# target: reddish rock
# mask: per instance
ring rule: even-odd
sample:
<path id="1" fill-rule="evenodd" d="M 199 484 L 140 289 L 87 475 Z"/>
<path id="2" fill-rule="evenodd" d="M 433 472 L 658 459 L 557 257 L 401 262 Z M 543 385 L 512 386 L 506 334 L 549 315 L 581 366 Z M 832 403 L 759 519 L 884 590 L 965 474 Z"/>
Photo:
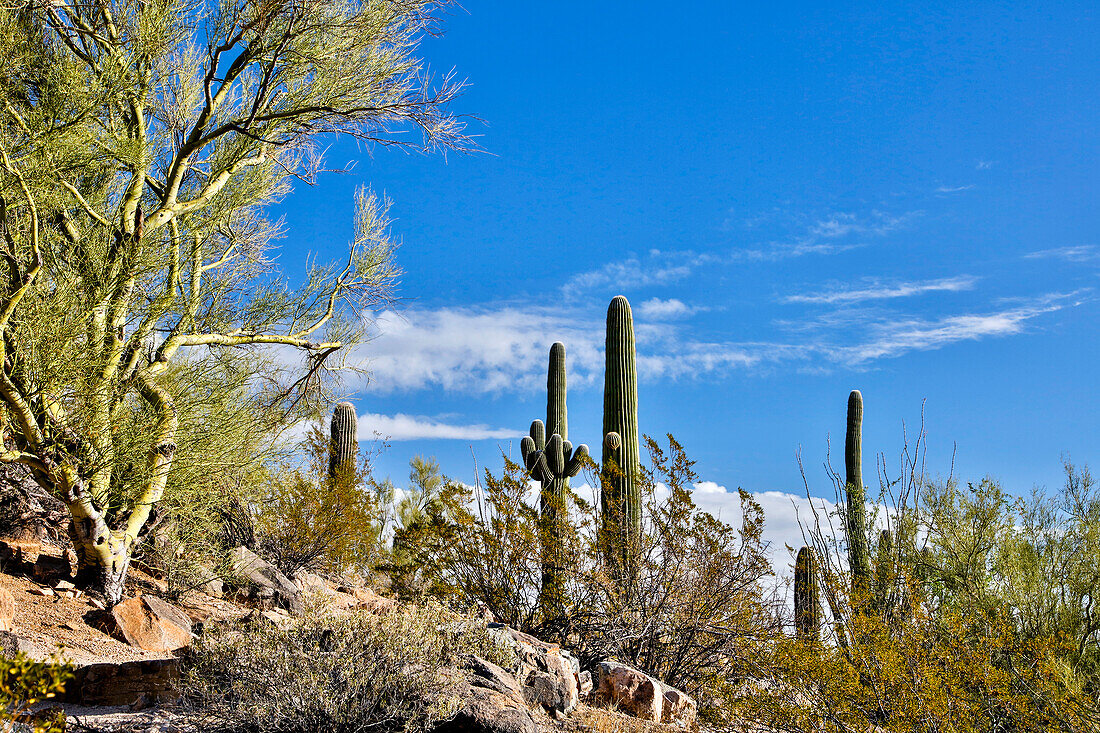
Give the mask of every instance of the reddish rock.
<path id="1" fill-rule="evenodd" d="M 690 696 L 679 690 L 663 684 L 662 722 L 675 724 L 687 728 L 693 728 L 697 717 L 697 703 Z"/>
<path id="2" fill-rule="evenodd" d="M 657 723 L 662 722 L 664 695 L 664 690 L 659 682 L 640 671 L 621 663 L 606 661 L 598 665 L 598 682 L 595 693 L 595 700 L 598 706 L 615 708 L 632 716 Z"/>
<path id="3" fill-rule="evenodd" d="M 7 590 L 0 588 L 0 631 L 9 631 L 13 630 L 13 622 L 15 611 L 15 600 L 12 594 Z"/>
<path id="4" fill-rule="evenodd" d="M 0 540 L 0 561 L 17 566 L 26 571 L 33 567 L 42 551 L 42 544 L 39 540 L 6 538 Z"/>
<path id="5" fill-rule="evenodd" d="M 126 642 L 136 647 L 150 651 L 170 652 L 189 646 L 191 640 L 190 621 L 185 614 L 156 597 L 142 596 L 128 599 L 114 606 L 111 613 L 115 623 Z"/>

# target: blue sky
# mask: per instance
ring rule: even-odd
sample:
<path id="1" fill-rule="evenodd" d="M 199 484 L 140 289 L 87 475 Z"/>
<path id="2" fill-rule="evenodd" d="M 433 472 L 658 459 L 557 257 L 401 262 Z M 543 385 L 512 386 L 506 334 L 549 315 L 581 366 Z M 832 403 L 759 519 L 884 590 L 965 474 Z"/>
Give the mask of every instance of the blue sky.
<path id="1" fill-rule="evenodd" d="M 289 231 L 280 262 L 291 271 L 311 253 L 337 260 L 351 238 L 354 189 L 365 182 L 392 198 L 402 277 L 400 314 L 376 313 L 377 338 L 353 354 L 374 372 L 371 381 L 348 384 L 365 436 L 376 427 L 394 438 L 376 468 L 401 483 L 413 454 L 437 455 L 448 474 L 472 483 L 475 465 L 499 468 L 500 449 L 518 454 L 518 437 L 545 409 L 545 368 L 550 343 L 562 339 L 570 356 L 570 439 L 598 445 L 601 419 L 603 320 L 607 302 L 620 292 L 631 300 L 639 334 L 640 430 L 656 436 L 671 431 L 687 448 L 708 488 L 801 493 L 799 446 L 815 495 L 833 495 L 822 467 L 829 438 L 841 441 L 848 391 L 861 388 L 865 398 L 865 476 L 874 475 L 870 455 L 881 453 L 895 473 L 905 427 L 912 436 L 924 412 L 931 474 L 954 472 L 966 480 L 993 474 L 1015 493 L 1060 485 L 1061 455 L 1096 464 L 1100 391 L 1096 377 L 1100 230 L 1096 203 L 1100 177 L 1100 23 L 1088 4 L 969 3 L 947 9 L 922 3 L 831 6 L 725 3 L 480 3 L 451 11 L 444 35 L 422 47 L 432 67 L 470 81 L 454 110 L 479 117 L 468 126 L 485 153 L 426 157 L 336 140 L 327 152 L 333 167 L 356 161 L 353 173 L 298 187 L 283 206 Z"/>

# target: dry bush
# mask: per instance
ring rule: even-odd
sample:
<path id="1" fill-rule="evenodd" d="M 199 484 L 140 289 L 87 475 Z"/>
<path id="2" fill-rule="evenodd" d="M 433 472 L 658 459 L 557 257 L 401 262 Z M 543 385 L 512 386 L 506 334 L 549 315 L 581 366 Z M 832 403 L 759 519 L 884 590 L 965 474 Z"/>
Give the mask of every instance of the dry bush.
<path id="1" fill-rule="evenodd" d="M 434 588 L 465 606 L 484 605 L 501 621 L 544 639 L 559 641 L 578 654 L 586 667 L 606 658 L 620 659 L 704 699 L 713 696 L 708 690 L 729 666 L 780 629 L 767 586 L 770 570 L 764 554 L 762 512 L 747 493 L 741 493 L 745 521 L 737 531 L 693 505 L 690 489 L 696 477 L 681 445 L 670 436 L 668 453 L 648 439 L 653 469 L 643 473 L 643 523 L 635 573 L 626 584 L 613 579 L 598 542 L 601 519 L 598 508 L 574 494 L 564 524 L 567 532 L 556 540 L 564 571 L 561 614 L 546 619 L 539 601 L 542 566 L 538 510 L 523 469 L 506 458 L 502 475 L 485 472 L 485 484 L 475 493 L 453 484 L 434 518 L 402 541 Z M 666 494 L 656 492 L 658 481 L 669 490 Z"/>
<path id="2" fill-rule="evenodd" d="M 335 733 L 366 731 L 425 730 L 456 711 L 457 700 L 447 691 L 456 678 L 450 668 L 461 654 L 476 653 L 501 663 L 510 663 L 499 646 L 489 638 L 483 624 L 459 618 L 436 603 L 422 608 L 406 606 L 390 615 L 352 614 L 338 615 L 310 614 L 284 630 L 268 625 L 251 626 L 241 625 L 212 629 L 194 646 L 183 680 L 184 704 L 194 713 L 202 730 L 244 732 L 285 732 L 328 731 Z"/>
<path id="3" fill-rule="evenodd" d="M 319 426 L 313 426 L 303 443 L 307 459 L 306 466 L 281 466 L 274 471 L 255 502 L 256 540 L 259 552 L 291 578 L 298 569 L 338 573 L 348 570 L 373 568 L 381 559 L 381 508 L 371 487 L 369 462 L 365 459 L 353 470 L 329 475 L 329 440 Z"/>

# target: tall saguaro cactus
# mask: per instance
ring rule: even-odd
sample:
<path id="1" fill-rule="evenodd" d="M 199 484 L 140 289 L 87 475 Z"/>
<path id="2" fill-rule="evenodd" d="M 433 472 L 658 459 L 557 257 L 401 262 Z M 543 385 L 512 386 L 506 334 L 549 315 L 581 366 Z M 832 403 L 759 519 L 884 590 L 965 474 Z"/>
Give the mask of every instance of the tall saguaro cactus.
<path id="1" fill-rule="evenodd" d="M 641 499 L 639 483 L 639 448 L 637 418 L 637 378 L 635 340 L 631 308 L 626 298 L 620 295 L 615 297 L 608 307 L 606 324 L 603 435 L 617 434 L 618 441 L 604 440 L 602 459 L 604 474 L 602 478 L 601 507 L 604 519 L 605 554 L 614 564 L 613 570 L 624 579 L 631 575 L 641 529 Z"/>
<path id="2" fill-rule="evenodd" d="M 794 603 L 795 609 L 795 624 L 798 637 L 805 640 L 818 639 L 822 616 L 822 611 L 818 600 L 819 588 L 818 572 L 812 548 L 804 545 L 799 551 L 796 558 L 795 569 Z"/>
<path id="3" fill-rule="evenodd" d="M 329 478 L 335 479 L 339 475 L 346 475 L 354 470 L 358 451 L 357 436 L 357 416 L 353 405 L 348 402 L 340 402 L 335 406 L 331 420 L 330 433 Z"/>
<path id="4" fill-rule="evenodd" d="M 555 342 L 550 348 L 547 382 L 547 417 L 545 426 L 539 419 L 532 423 L 530 435 L 521 442 L 521 451 L 526 467 L 541 484 L 540 507 L 540 521 L 542 576 L 540 603 L 545 618 L 552 619 L 561 614 L 565 588 L 563 540 L 566 529 L 566 501 L 570 478 L 579 471 L 588 454 L 588 447 L 582 444 L 574 451 L 568 439 L 565 348 L 561 342 Z"/>
<path id="5" fill-rule="evenodd" d="M 862 423 L 864 407 L 861 392 L 854 389 L 849 396 L 847 410 L 847 425 L 845 441 L 845 457 L 846 483 L 845 487 L 846 515 L 845 525 L 849 548 L 849 565 L 852 577 L 853 593 L 862 594 L 868 593 L 871 575 L 866 524 L 866 498 L 862 475 Z"/>

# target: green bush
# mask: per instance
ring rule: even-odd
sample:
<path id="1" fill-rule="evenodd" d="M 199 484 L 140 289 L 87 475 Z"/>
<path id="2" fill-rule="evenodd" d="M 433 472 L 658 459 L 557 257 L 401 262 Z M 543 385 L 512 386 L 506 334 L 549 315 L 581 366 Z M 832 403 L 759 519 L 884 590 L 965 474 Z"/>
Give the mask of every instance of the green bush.
<path id="1" fill-rule="evenodd" d="M 182 679 L 184 705 L 192 711 L 201 730 L 246 732 L 328 732 L 428 730 L 434 722 L 454 715 L 459 701 L 448 692 L 456 674 L 451 668 L 461 654 L 476 653 L 502 664 L 511 664 L 498 645 L 489 638 L 483 624 L 459 617 L 436 603 L 425 607 L 406 606 L 390 615 L 377 616 L 369 614 L 307 615 L 289 628 L 280 629 L 269 625 L 236 625 L 210 630 L 194 647 Z"/>

